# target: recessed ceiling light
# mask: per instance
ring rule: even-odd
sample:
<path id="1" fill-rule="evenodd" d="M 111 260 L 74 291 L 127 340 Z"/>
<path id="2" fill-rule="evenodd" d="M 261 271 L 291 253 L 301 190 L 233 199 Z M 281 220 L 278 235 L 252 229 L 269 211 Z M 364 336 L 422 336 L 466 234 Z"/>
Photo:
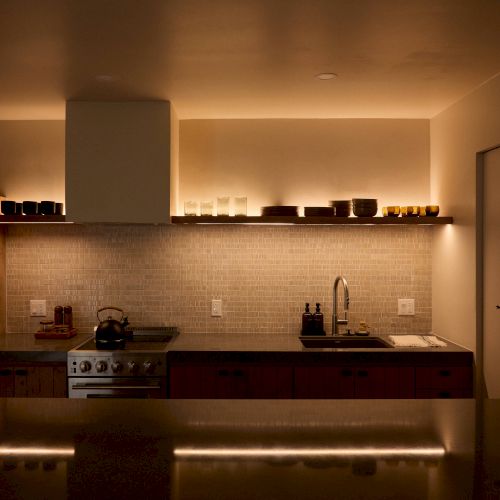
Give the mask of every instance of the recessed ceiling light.
<path id="1" fill-rule="evenodd" d="M 338 75 L 334 73 L 319 73 L 321 74 L 317 74 L 316 77 L 317 78 L 321 80 L 331 80 L 337 78 Z"/>

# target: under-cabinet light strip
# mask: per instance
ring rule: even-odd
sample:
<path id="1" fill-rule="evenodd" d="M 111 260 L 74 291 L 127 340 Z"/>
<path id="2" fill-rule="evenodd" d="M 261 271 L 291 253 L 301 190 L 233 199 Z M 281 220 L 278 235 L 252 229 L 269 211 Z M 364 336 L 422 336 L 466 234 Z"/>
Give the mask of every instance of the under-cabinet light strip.
<path id="1" fill-rule="evenodd" d="M 9 456 L 16 455 L 27 456 L 25 455 L 34 456 L 72 456 L 76 453 L 74 448 L 54 448 L 46 447 L 48 448 L 36 447 L 19 447 L 13 446 L 11 447 L 0 447 L 0 456 L 8 455 Z"/>
<path id="2" fill-rule="evenodd" d="M 178 448 L 174 449 L 174 455 L 180 457 L 253 457 L 257 458 L 274 457 L 338 457 L 346 458 L 351 457 L 355 458 L 360 457 L 401 458 L 416 459 L 414 458 L 425 459 L 438 458 L 444 456 L 446 453 L 445 447 L 440 446 L 435 447 L 409 448 L 274 448 L 270 449 L 260 448 Z"/>

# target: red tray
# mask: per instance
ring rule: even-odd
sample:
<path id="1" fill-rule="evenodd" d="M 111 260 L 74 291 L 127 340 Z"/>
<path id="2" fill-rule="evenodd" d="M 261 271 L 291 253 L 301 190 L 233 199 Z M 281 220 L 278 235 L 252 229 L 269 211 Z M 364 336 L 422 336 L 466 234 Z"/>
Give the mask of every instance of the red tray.
<path id="1" fill-rule="evenodd" d="M 66 339 L 71 338 L 77 335 L 77 330 L 74 328 L 66 332 L 37 332 L 34 334 L 36 339 Z"/>

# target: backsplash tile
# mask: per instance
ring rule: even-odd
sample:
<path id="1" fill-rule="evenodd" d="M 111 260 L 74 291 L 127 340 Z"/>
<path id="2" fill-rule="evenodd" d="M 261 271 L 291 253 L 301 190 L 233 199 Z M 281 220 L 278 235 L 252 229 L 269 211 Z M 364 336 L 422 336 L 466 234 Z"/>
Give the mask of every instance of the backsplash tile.
<path id="1" fill-rule="evenodd" d="M 91 332 L 96 322 L 96 310 L 102 306 L 115 305 L 123 308 L 133 324 L 155 325 L 164 324 L 178 325 L 183 333 L 223 332 L 240 334 L 265 333 L 298 335 L 304 302 L 321 302 L 327 332 L 331 332 L 332 287 L 335 276 L 342 274 L 348 279 L 350 294 L 350 328 L 354 330 L 362 319 L 366 321 L 373 333 L 428 333 L 431 328 L 431 252 L 432 228 L 421 227 L 263 226 L 211 226 L 68 225 L 62 226 L 9 226 L 6 240 L 7 332 L 33 332 L 40 320 L 29 318 L 29 299 L 46 299 L 48 312 L 57 304 L 73 306 L 75 324 L 80 331 Z M 397 298 L 415 298 L 415 317 L 398 317 Z M 223 318 L 210 318 L 210 303 L 213 298 L 223 300 Z"/>

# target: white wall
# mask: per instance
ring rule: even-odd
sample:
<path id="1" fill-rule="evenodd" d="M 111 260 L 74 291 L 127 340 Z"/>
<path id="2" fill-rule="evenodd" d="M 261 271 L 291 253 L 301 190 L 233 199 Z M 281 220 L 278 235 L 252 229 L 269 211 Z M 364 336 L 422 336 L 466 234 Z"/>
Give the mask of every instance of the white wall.
<path id="1" fill-rule="evenodd" d="M 476 284 L 475 267 L 475 211 L 476 207 L 475 192 L 475 170 L 476 152 L 500 143 L 500 75 L 499 75 L 432 119 L 430 128 L 431 144 L 431 198 L 440 204 L 443 214 L 455 216 L 455 225 L 434 229 L 433 253 L 433 333 L 447 337 L 471 349 L 475 349 L 475 288 Z"/>
<path id="2" fill-rule="evenodd" d="M 299 120 L 277 119 L 273 120 L 183 120 L 180 126 L 180 205 L 186 200 L 210 200 L 222 195 L 246 195 L 248 199 L 248 215 L 259 215 L 261 206 L 276 204 L 307 206 L 326 206 L 329 200 L 359 197 L 379 198 L 379 206 L 390 204 L 404 205 L 429 203 L 429 120 L 363 119 Z"/>

